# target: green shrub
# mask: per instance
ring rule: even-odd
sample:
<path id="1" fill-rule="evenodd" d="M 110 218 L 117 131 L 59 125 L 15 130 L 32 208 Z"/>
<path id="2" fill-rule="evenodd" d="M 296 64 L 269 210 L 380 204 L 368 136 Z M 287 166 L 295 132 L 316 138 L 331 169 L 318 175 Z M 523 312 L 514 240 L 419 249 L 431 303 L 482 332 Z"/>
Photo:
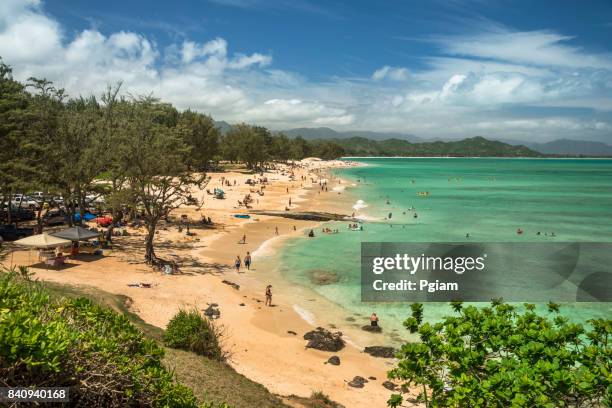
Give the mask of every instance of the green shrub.
<path id="1" fill-rule="evenodd" d="M 181 310 L 172 318 L 168 324 L 163 337 L 165 344 L 170 347 L 187 350 L 220 361 L 225 361 L 228 357 L 222 346 L 221 341 L 223 334 L 221 329 L 210 320 L 201 316 L 198 310 L 194 309 L 189 311 Z"/>
<path id="2" fill-rule="evenodd" d="M 191 390 L 175 382 L 172 374 L 165 369 L 161 362 L 164 352 L 154 341 L 144 338 L 143 334 L 132 325 L 126 317 L 83 298 L 75 299 L 51 299 L 41 283 L 21 281 L 16 273 L 0 274 L 0 377 L 3 386 L 57 386 L 70 387 L 71 406 L 78 407 L 100 406 L 109 407 L 139 406 L 146 407 L 197 407 L 197 402 Z"/>
<path id="3" fill-rule="evenodd" d="M 549 303 L 549 316 L 537 315 L 534 304 L 525 304 L 523 309 L 495 300 L 490 307 L 463 306 L 460 301 L 451 304 L 457 315 L 445 317 L 440 323 L 431 324 L 423 321 L 423 305 L 416 303 L 412 305 L 412 316 L 403 323 L 413 333 L 418 333 L 421 342 L 404 344 L 397 355 L 399 361 L 396 368 L 389 372 L 389 377 L 404 381 L 404 387 L 417 386 L 420 390 L 419 400 L 429 407 L 474 407 L 479 406 L 512 407 L 592 407 L 609 406 L 612 402 L 612 348 L 609 343 L 612 338 L 612 320 L 604 319 L 588 320 L 590 329 L 574 323 L 559 314 L 559 304 Z M 403 406 L 403 394 L 394 394 L 387 403 L 393 407 Z"/>

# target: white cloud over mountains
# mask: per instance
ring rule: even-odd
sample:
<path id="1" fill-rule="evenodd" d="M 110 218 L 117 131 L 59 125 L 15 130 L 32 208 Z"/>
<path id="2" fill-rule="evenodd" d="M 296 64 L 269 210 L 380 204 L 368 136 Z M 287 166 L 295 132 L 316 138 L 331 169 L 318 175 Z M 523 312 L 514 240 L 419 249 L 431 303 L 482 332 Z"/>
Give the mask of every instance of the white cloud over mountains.
<path id="1" fill-rule="evenodd" d="M 93 28 L 68 35 L 58 21 L 45 13 L 43 4 L 37 0 L 3 0 L 0 4 L 0 56 L 14 68 L 15 77 L 22 80 L 32 76 L 50 79 L 74 96 L 100 93 L 110 83 L 124 81 L 124 91 L 133 94 L 153 94 L 183 109 L 190 108 L 209 113 L 219 120 L 252 122 L 278 129 L 303 126 L 327 126 L 338 128 L 404 131 L 423 136 L 453 136 L 494 135 L 498 137 L 582 137 L 603 140 L 612 130 L 612 57 L 608 54 L 591 53 L 568 44 L 572 38 L 548 31 L 515 32 L 501 27 L 471 35 L 426 39 L 436 52 L 424 60 L 428 68 L 416 71 L 397 66 L 383 65 L 364 78 L 351 79 L 338 77 L 316 82 L 295 73 L 274 67 L 272 54 L 259 52 L 249 53 L 233 52 L 225 39 L 218 37 L 201 42 L 188 39 L 163 47 L 142 33 L 123 31 L 105 34 Z M 548 112 L 537 117 L 521 117 L 517 107 L 555 107 L 559 112 Z M 591 115 L 568 115 L 567 108 L 595 109 Z"/>

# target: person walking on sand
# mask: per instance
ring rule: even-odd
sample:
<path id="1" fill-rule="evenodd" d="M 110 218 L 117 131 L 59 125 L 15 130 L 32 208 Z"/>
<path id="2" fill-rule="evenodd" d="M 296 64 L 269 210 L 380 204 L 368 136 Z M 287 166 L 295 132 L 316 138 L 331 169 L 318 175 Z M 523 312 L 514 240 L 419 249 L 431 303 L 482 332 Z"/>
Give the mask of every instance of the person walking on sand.
<path id="1" fill-rule="evenodd" d="M 272 306 L 272 285 L 267 285 L 265 293 L 265 305 L 268 306 Z"/>
<path id="2" fill-rule="evenodd" d="M 236 272 L 240 272 L 241 263 L 242 263 L 240 258 L 238 254 L 235 260 L 234 265 L 236 269 Z"/>
<path id="3" fill-rule="evenodd" d="M 275 235 L 279 235 L 278 227 L 275 227 Z"/>
<path id="4" fill-rule="evenodd" d="M 244 234 L 241 241 L 238 243 L 245 244 L 246 244 L 246 234 Z"/>
<path id="5" fill-rule="evenodd" d="M 252 262 L 250 252 L 247 251 L 247 253 L 244 259 L 244 263 L 247 270 L 250 270 L 250 266 Z"/>
<path id="6" fill-rule="evenodd" d="M 370 318 L 370 322 L 372 327 L 378 327 L 378 323 L 379 319 L 376 314 L 377 313 L 372 313 L 371 317 Z"/>

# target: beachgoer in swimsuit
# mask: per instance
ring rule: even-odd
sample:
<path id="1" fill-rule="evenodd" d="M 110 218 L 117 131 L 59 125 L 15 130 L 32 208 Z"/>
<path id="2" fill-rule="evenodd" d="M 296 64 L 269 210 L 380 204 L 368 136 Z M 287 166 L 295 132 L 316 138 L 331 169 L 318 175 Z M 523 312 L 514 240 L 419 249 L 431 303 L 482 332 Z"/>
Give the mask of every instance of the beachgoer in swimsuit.
<path id="1" fill-rule="evenodd" d="M 234 263 L 237 272 L 240 272 L 241 262 L 241 260 L 239 256 L 237 256 L 235 261 L 235 265 Z"/>
<path id="2" fill-rule="evenodd" d="M 372 327 L 378 327 L 378 323 L 379 319 L 376 314 L 377 313 L 372 313 L 371 317 L 370 318 L 370 322 Z"/>
<path id="3" fill-rule="evenodd" d="M 249 270 L 250 270 L 251 261 L 251 257 L 250 252 L 247 252 L 247 254 L 244 259 L 244 263 L 248 271 Z"/>
<path id="4" fill-rule="evenodd" d="M 265 305 L 268 306 L 272 306 L 272 285 L 267 285 L 265 293 Z"/>

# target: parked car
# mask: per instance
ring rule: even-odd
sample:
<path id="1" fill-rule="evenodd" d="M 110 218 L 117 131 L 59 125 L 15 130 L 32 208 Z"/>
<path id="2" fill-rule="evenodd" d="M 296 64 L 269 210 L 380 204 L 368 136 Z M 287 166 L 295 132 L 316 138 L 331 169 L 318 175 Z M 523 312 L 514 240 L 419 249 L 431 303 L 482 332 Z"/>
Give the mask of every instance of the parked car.
<path id="1" fill-rule="evenodd" d="M 30 194 L 31 198 L 40 204 L 42 202 L 45 200 L 46 196 L 43 192 L 38 191 Z"/>
<path id="2" fill-rule="evenodd" d="M 43 216 L 42 220 L 43 224 L 47 226 L 65 224 L 68 220 L 68 216 L 66 212 L 60 209 L 54 209 L 49 211 Z"/>
<path id="3" fill-rule="evenodd" d="M 11 201 L 11 205 L 16 206 L 23 208 L 28 208 L 34 210 L 39 208 L 39 203 L 31 197 L 19 194 L 16 194 Z M 6 202 L 5 205 L 7 204 Z"/>
<path id="4" fill-rule="evenodd" d="M 3 225 L 0 225 L 0 237 L 5 241 L 12 241 L 20 239 L 29 236 L 33 235 L 35 229 L 31 228 L 17 228 L 12 224 L 7 224 Z"/>
<path id="5" fill-rule="evenodd" d="M 14 206 L 10 206 L 10 211 L 11 221 L 26 221 L 35 219 L 36 215 L 31 209 L 20 207 Z M 4 208 L 0 209 L 0 221 L 4 222 L 8 222 L 8 217 L 9 211 L 8 206 L 4 206 Z"/>
<path id="6" fill-rule="evenodd" d="M 85 197 L 85 203 L 88 204 L 105 204 L 105 199 L 103 195 L 90 194 Z"/>

